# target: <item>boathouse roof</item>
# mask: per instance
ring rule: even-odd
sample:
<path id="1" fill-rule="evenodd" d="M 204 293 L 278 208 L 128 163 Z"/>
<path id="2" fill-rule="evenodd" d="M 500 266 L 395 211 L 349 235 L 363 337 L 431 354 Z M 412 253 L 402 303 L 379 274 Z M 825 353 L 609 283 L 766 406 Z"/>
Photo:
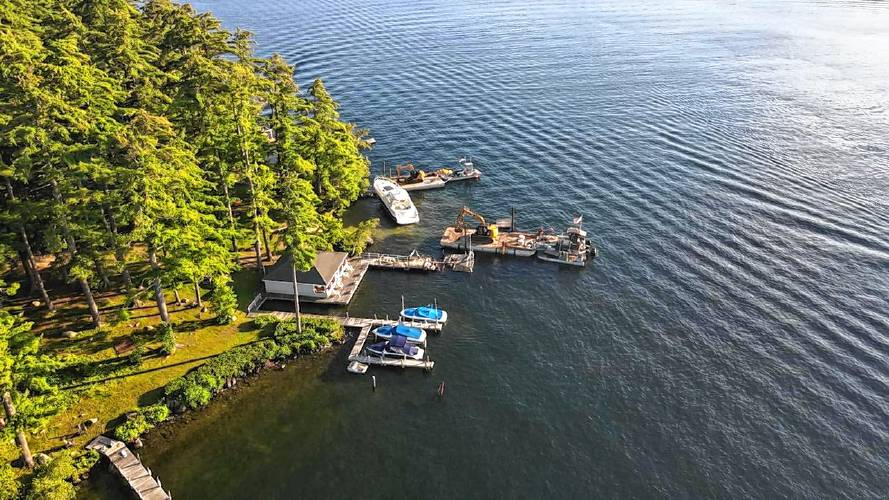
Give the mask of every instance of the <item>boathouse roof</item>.
<path id="1" fill-rule="evenodd" d="M 343 265 L 349 255 L 344 252 L 334 252 L 322 251 L 317 253 L 314 265 L 312 269 L 308 271 L 298 271 L 297 276 L 297 282 L 302 283 L 320 285 L 326 285 L 331 282 L 338 269 Z M 267 272 L 263 279 L 265 281 L 292 282 L 291 259 L 289 255 L 285 255 L 280 258 Z"/>

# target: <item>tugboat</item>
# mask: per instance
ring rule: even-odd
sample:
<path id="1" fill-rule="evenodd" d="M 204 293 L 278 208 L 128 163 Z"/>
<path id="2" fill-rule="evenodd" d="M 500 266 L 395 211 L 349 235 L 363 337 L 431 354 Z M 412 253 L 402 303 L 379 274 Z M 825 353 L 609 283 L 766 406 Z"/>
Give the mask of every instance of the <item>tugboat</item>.
<path id="1" fill-rule="evenodd" d="M 597 257 L 597 251 L 581 226 L 582 222 L 582 215 L 573 219 L 573 224 L 567 229 L 566 233 L 558 236 L 556 241 L 546 243 L 540 242 L 538 246 L 538 258 L 542 260 L 580 267 L 584 267 L 588 258 L 593 258 Z"/>

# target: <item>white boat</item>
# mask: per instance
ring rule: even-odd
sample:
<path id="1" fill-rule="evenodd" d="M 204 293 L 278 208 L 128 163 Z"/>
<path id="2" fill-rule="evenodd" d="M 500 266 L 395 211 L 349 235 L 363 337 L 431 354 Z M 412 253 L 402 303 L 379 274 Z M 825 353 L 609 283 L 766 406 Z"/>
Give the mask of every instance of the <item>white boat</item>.
<path id="1" fill-rule="evenodd" d="M 396 223 L 402 225 L 411 224 L 419 222 L 419 215 L 407 192 L 395 183 L 388 179 L 381 177 L 377 177 L 374 181 L 373 187 L 375 193 L 380 199 L 385 207 Z"/>

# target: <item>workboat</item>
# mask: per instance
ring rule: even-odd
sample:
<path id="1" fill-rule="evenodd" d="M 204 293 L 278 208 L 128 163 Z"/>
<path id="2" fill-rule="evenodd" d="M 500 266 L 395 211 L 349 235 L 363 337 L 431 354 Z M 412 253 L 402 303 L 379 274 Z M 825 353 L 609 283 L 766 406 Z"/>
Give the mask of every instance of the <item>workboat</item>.
<path id="1" fill-rule="evenodd" d="M 587 233 L 581 228 L 582 216 L 578 216 L 573 221 L 573 225 L 569 227 L 565 233 L 548 239 L 538 238 L 538 258 L 542 260 L 580 267 L 585 266 L 587 259 L 596 257 L 597 253 L 595 248 L 587 237 Z"/>
<path id="2" fill-rule="evenodd" d="M 531 257 L 536 254 L 538 247 L 535 234 L 508 230 L 504 231 L 496 224 L 489 224 L 484 217 L 463 206 L 456 220 L 454 225 L 446 227 L 440 242 L 441 247 L 459 250 L 472 250 L 479 252 Z M 476 219 L 480 223 L 474 228 L 468 227 L 464 219 L 467 215 Z"/>
<path id="3" fill-rule="evenodd" d="M 385 207 L 396 223 L 402 225 L 411 224 L 419 222 L 419 215 L 407 192 L 395 183 L 388 179 L 381 177 L 377 177 L 374 181 L 373 187 L 375 193 L 380 199 Z"/>
<path id="4" fill-rule="evenodd" d="M 401 318 L 409 320 L 444 324 L 447 320 L 447 312 L 433 305 L 426 306 L 422 306 L 406 308 L 401 311 Z"/>
<path id="5" fill-rule="evenodd" d="M 408 326 L 400 323 L 395 325 L 386 325 L 375 328 L 373 332 L 376 337 L 389 340 L 394 336 L 402 336 L 406 337 L 408 342 L 416 344 L 421 344 L 425 342 L 426 338 L 426 333 L 424 329 Z"/>
<path id="6" fill-rule="evenodd" d="M 479 179 L 481 176 L 481 171 L 475 168 L 471 158 L 460 158 L 457 163 L 461 166 L 456 170 L 451 172 L 447 172 L 445 176 L 448 182 L 455 181 L 475 179 Z"/>
<path id="7" fill-rule="evenodd" d="M 407 337 L 400 335 L 396 335 L 390 340 L 374 344 L 370 346 L 366 347 L 367 352 L 382 357 L 401 358 L 418 360 L 422 360 L 425 350 L 414 344 L 409 343 Z"/>
<path id="8" fill-rule="evenodd" d="M 446 181 L 438 172 L 428 173 L 425 171 L 417 168 L 412 164 L 408 163 L 403 165 L 397 165 L 394 176 L 383 177 L 388 179 L 407 191 L 423 190 L 441 188 L 445 187 Z"/>

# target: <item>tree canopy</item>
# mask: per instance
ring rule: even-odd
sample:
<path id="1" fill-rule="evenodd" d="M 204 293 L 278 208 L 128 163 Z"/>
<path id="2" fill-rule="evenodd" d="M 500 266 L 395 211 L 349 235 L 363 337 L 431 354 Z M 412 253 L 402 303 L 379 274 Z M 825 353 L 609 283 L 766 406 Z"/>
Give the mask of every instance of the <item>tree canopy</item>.
<path id="1" fill-rule="evenodd" d="M 171 324 L 164 293 L 192 285 L 200 304 L 200 283 L 213 282 L 212 308 L 221 323 L 232 320 L 236 303 L 230 276 L 242 263 L 241 250 L 252 249 L 247 265 L 261 271 L 274 253 L 290 253 L 297 268 L 308 269 L 318 250 L 336 247 L 346 250 L 360 248 L 368 226 L 349 231 L 342 226 L 341 214 L 368 187 L 368 161 L 363 154 L 365 131 L 341 119 L 338 105 L 319 79 L 304 93 L 298 86 L 292 66 L 280 56 L 258 57 L 249 31 L 225 29 L 216 17 L 168 0 L 6 0 L 0 3 L 0 196 L 0 260 L 20 265 L 31 288 L 0 282 L 0 293 L 32 294 L 42 308 L 54 309 L 58 294 L 72 288 L 82 295 L 86 320 L 99 327 L 104 320 L 99 291 L 122 290 L 136 300 L 148 295 L 156 302 L 161 322 Z M 54 361 L 39 353 L 39 338 L 30 332 L 30 325 L 0 311 L 0 384 L 7 407 L 7 426 L 22 443 L 50 412 L 56 392 L 50 382 Z"/>
<path id="2" fill-rule="evenodd" d="M 225 30 L 216 18 L 168 0 L 131 1 L 127 0 L 49 0 L 42 2 L 9 0 L 0 9 L 0 171 L 5 191 L 0 219 L 6 229 L 0 238 L 4 259 L 19 259 L 31 282 L 31 291 L 50 309 L 54 303 L 42 284 L 47 271 L 79 287 L 94 325 L 102 322 L 94 290 L 120 287 L 137 294 L 137 285 L 149 285 L 164 322 L 170 321 L 163 299 L 165 290 L 209 279 L 228 287 L 226 277 L 240 262 L 239 251 L 246 246 L 252 249 L 254 266 L 259 269 L 281 249 L 292 253 L 301 269 L 310 265 L 317 249 L 355 246 L 343 241 L 342 212 L 367 188 L 368 162 L 362 152 L 364 131 L 340 119 L 338 105 L 319 79 L 303 94 L 295 80 L 293 68 L 281 56 L 257 57 L 250 32 Z M 150 273 L 134 284 L 130 266 L 144 258 L 150 265 Z M 54 255 L 51 269 L 39 269 L 34 255 Z"/>

